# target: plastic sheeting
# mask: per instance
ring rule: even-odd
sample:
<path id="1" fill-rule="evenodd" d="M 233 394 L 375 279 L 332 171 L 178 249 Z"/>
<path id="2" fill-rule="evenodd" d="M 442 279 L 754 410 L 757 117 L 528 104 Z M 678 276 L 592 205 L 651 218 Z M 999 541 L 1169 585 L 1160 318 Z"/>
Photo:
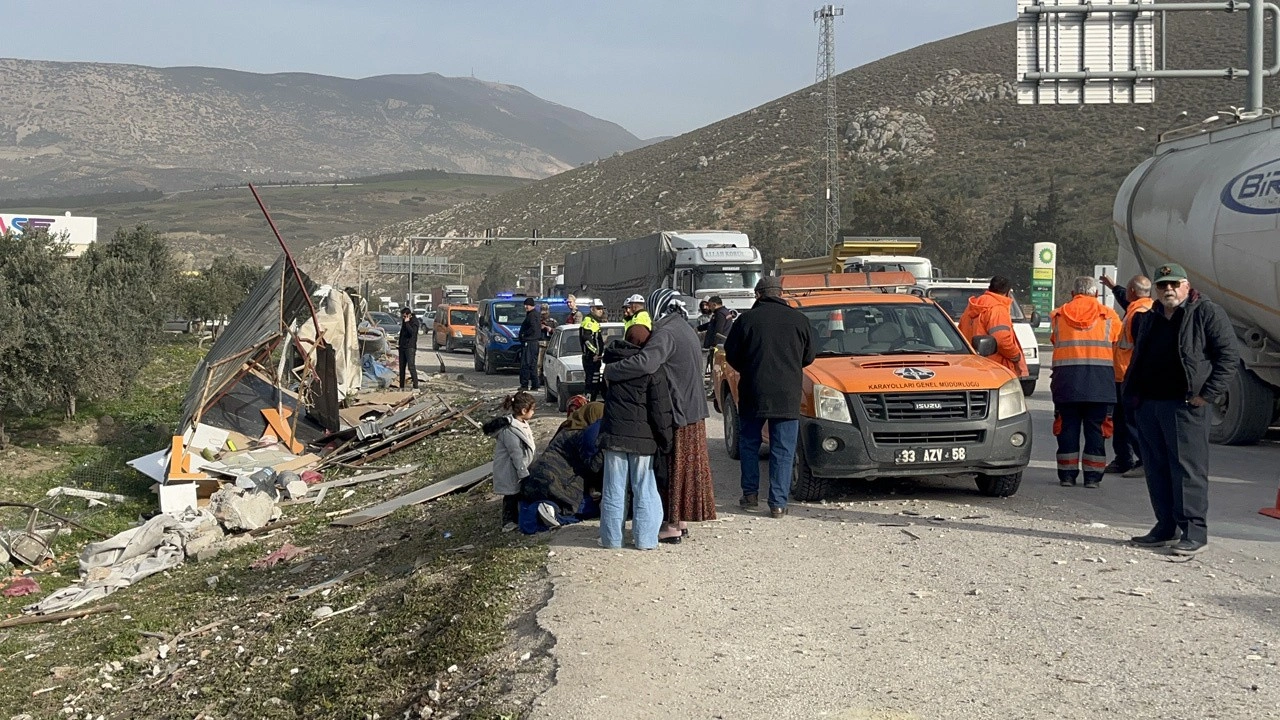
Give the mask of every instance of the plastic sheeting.
<path id="1" fill-rule="evenodd" d="M 362 373 L 359 336 L 354 305 L 346 292 L 330 286 L 323 286 L 314 293 L 318 323 L 328 345 L 334 349 L 338 399 L 342 401 L 358 393 L 361 385 Z M 308 348 L 311 361 L 315 363 L 314 341 L 316 335 L 315 324 L 308 321 L 300 324 L 297 333 L 304 347 Z"/>
<path id="2" fill-rule="evenodd" d="M 152 575 L 180 565 L 184 560 L 184 548 L 188 539 L 199 533 L 200 528 L 216 521 L 206 512 L 188 512 L 181 519 L 165 514 L 157 515 L 142 525 L 122 532 L 106 540 L 86 546 L 80 556 L 81 581 L 52 593 L 37 603 L 24 608 L 25 613 L 44 614 L 69 610 L 102 598 Z"/>

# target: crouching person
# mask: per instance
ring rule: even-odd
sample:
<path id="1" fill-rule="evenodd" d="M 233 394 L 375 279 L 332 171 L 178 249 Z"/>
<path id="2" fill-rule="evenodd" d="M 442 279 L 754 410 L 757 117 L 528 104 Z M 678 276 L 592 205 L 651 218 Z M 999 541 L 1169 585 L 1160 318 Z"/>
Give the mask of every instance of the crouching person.
<path id="1" fill-rule="evenodd" d="M 610 383 L 605 391 L 605 404 L 598 444 L 604 452 L 604 471 L 600 526 L 600 545 L 606 548 L 620 548 L 622 544 L 626 496 L 629 485 L 632 495 L 632 536 L 636 548 L 645 550 L 657 548 L 659 531 L 663 518 L 663 508 L 656 484 L 653 463 L 655 454 L 667 452 L 671 446 L 674 421 L 669 388 L 663 371 L 625 381 Z M 605 363 L 617 362 L 637 354 L 649 338 L 650 330 L 636 323 L 628 329 L 624 340 L 614 341 L 603 354 Z"/>
<path id="2" fill-rule="evenodd" d="M 515 530 L 519 519 L 519 497 L 521 481 L 530 476 L 529 468 L 534 459 L 536 446 L 532 430 L 528 423 L 535 415 L 536 399 L 529 392 L 518 392 L 504 399 L 503 408 L 507 413 L 485 423 L 483 427 L 484 434 L 496 436 L 493 466 L 493 492 L 503 496 L 502 522 L 504 531 Z"/>

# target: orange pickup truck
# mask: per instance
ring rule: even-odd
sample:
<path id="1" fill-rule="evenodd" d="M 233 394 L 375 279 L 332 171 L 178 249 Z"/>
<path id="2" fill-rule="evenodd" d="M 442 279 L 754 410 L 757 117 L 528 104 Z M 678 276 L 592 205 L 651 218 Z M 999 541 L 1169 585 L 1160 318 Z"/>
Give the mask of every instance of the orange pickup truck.
<path id="1" fill-rule="evenodd" d="M 970 346 L 941 308 L 931 300 L 903 292 L 896 272 L 783 277 L 784 299 L 808 318 L 818 357 L 804 372 L 800 433 L 791 495 L 798 500 L 822 500 L 834 479 L 974 474 L 980 494 L 1004 497 L 1015 494 L 1031 455 L 1032 425 L 1018 377 L 985 356 L 996 353 L 995 338 L 980 337 Z M 712 375 L 714 405 L 724 416 L 726 446 L 732 458 L 738 458 L 737 372 L 726 363 L 722 350 L 714 357 Z"/>

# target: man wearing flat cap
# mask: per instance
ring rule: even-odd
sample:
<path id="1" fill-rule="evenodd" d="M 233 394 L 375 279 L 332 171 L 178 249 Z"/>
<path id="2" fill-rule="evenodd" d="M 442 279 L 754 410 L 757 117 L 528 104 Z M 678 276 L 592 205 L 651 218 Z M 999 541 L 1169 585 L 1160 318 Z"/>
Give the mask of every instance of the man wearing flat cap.
<path id="1" fill-rule="evenodd" d="M 1149 547 L 1171 547 L 1174 555 L 1195 555 L 1207 546 L 1208 476 L 1209 435 L 1212 404 L 1222 398 L 1240 362 L 1235 335 L 1226 311 L 1191 287 L 1185 268 L 1171 263 L 1158 266 L 1154 275 L 1156 306 L 1136 316 L 1133 323 L 1134 351 L 1125 379 L 1124 399 L 1129 409 L 1135 409 L 1140 450 L 1156 524 L 1148 534 L 1131 539 L 1136 544 Z"/>
<path id="2" fill-rule="evenodd" d="M 739 422 L 739 453 L 742 494 L 739 505 L 747 509 L 757 508 L 760 479 L 759 449 L 765 424 L 769 427 L 770 444 L 768 504 L 773 518 L 785 516 L 790 491 L 798 434 L 804 368 L 814 362 L 815 352 L 808 318 L 783 300 L 780 279 L 767 275 L 756 284 L 756 304 L 734 321 L 724 345 L 726 362 L 740 373 L 738 385 Z"/>

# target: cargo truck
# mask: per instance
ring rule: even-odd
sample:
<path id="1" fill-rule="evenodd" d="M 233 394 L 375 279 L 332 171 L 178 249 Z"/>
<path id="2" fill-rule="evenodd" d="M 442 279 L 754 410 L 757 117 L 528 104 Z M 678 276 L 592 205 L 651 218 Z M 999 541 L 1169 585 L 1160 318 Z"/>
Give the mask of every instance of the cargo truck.
<path id="1" fill-rule="evenodd" d="M 1276 397 L 1280 390 L 1280 182 L 1280 117 L 1267 113 L 1256 118 L 1211 129 L 1201 125 L 1165 133 L 1153 156 L 1134 169 L 1118 191 L 1113 212 L 1113 227 L 1119 243 L 1117 284 L 1122 284 L 1138 272 L 1152 278 L 1163 263 L 1178 263 L 1187 270 L 1192 286 L 1223 307 L 1236 329 L 1243 366 L 1212 411 L 1211 441 L 1222 444 L 1248 444 L 1260 440 L 1276 419 Z"/>
<path id="2" fill-rule="evenodd" d="M 783 258 L 778 261 L 777 268 L 780 275 L 823 273 L 868 272 L 911 272 L 920 283 L 925 283 L 941 274 L 929 258 L 918 255 L 922 241 L 917 237 L 859 237 L 851 236 L 843 239 L 841 243 L 834 245 L 828 254 L 811 258 Z"/>
<path id="3" fill-rule="evenodd" d="M 763 270 L 760 252 L 751 246 L 747 235 L 738 231 L 714 230 L 661 232 L 625 241 L 596 246 L 566 255 L 563 288 L 580 296 L 600 297 L 610 310 L 617 310 L 632 293 L 646 296 L 657 287 L 668 287 L 696 302 L 717 294 L 731 310 L 746 310 L 754 303 L 754 287 Z"/>

